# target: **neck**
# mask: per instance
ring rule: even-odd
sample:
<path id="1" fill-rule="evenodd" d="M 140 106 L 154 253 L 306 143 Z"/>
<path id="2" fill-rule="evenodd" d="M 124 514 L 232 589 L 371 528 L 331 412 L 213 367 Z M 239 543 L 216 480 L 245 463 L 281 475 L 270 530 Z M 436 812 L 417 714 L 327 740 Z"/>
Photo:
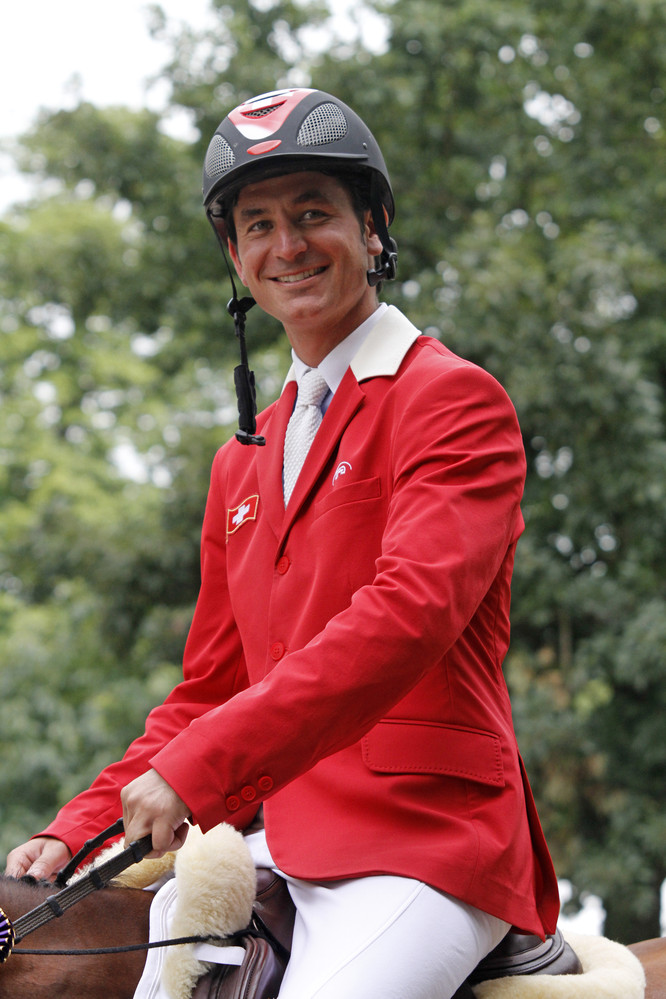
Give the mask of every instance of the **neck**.
<path id="1" fill-rule="evenodd" d="M 311 318 L 306 324 L 295 325 L 284 323 L 284 327 L 289 343 L 299 358 L 310 367 L 318 367 L 323 359 L 376 311 L 379 302 L 373 289 L 369 289 L 371 293 L 353 313 L 346 315 L 339 323 L 324 330 L 314 329 Z"/>

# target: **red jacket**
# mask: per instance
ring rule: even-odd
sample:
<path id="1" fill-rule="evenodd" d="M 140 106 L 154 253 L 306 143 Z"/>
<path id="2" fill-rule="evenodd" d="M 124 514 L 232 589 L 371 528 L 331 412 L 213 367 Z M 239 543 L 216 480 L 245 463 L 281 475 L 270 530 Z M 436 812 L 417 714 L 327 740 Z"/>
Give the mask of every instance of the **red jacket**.
<path id="1" fill-rule="evenodd" d="M 267 839 L 277 866 L 293 876 L 319 881 L 387 872 L 420 879 L 531 933 L 553 932 L 559 908 L 556 880 L 516 744 L 502 664 L 509 642 L 510 582 L 516 544 L 523 527 L 520 507 L 526 463 L 515 413 L 503 389 L 489 374 L 456 356 L 436 340 L 423 336 L 393 307 L 377 323 L 336 391 L 285 512 L 281 484 L 283 439 L 296 392 L 293 380 L 259 419 L 264 449 L 229 441 L 215 457 L 202 537 L 202 586 L 186 650 L 183 681 L 149 717 L 145 734 L 84 793 L 64 808 L 47 831 L 74 847 L 120 814 L 119 788 L 152 765 L 189 805 L 194 821 L 206 829 L 224 820 L 243 828 L 264 800 Z"/>

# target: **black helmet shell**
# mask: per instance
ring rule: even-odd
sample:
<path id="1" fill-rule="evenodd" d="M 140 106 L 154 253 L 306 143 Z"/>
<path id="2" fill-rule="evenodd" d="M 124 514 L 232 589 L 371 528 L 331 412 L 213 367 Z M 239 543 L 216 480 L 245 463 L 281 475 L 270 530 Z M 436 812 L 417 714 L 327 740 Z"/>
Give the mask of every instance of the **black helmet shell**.
<path id="1" fill-rule="evenodd" d="M 346 166 L 371 171 L 390 226 L 394 215 L 394 201 L 387 169 L 377 142 L 360 117 L 336 97 L 318 90 L 298 88 L 266 93 L 248 100 L 231 111 L 218 127 L 208 147 L 203 170 L 203 202 L 209 216 L 218 218 L 226 213 L 236 192 L 255 177 L 285 169 L 320 169 Z"/>

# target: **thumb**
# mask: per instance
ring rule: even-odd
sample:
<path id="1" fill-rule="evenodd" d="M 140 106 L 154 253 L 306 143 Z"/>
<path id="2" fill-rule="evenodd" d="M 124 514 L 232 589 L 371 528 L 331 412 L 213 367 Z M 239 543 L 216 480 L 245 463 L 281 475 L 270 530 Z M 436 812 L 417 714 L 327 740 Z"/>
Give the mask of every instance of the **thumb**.
<path id="1" fill-rule="evenodd" d="M 159 819 L 154 822 L 152 832 L 153 851 L 160 854 L 176 851 L 181 848 L 187 836 L 189 826 L 187 822 L 183 822 L 175 829 L 164 819 Z"/>
<path id="2" fill-rule="evenodd" d="M 67 863 L 71 856 L 69 849 L 63 842 L 56 840 L 49 840 L 39 854 L 28 868 L 26 874 L 33 877 L 37 880 L 45 880 L 50 879 Z"/>
<path id="3" fill-rule="evenodd" d="M 54 872 L 49 865 L 42 860 L 37 860 L 30 866 L 26 872 L 26 875 L 35 878 L 36 881 L 47 880 Z"/>

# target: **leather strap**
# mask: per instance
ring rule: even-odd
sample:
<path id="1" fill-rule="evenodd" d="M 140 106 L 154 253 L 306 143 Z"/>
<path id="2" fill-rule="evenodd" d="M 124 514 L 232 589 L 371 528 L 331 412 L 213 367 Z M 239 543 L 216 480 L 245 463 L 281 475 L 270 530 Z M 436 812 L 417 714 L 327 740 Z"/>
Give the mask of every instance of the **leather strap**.
<path id="1" fill-rule="evenodd" d="M 152 838 L 148 836 L 133 843 L 121 853 L 117 854 L 73 883 L 47 899 L 38 906 L 17 919 L 13 924 L 16 944 L 25 937 L 51 920 L 60 916 L 69 908 L 94 891 L 103 887 L 129 866 L 140 861 L 144 856 L 152 850 Z"/>

